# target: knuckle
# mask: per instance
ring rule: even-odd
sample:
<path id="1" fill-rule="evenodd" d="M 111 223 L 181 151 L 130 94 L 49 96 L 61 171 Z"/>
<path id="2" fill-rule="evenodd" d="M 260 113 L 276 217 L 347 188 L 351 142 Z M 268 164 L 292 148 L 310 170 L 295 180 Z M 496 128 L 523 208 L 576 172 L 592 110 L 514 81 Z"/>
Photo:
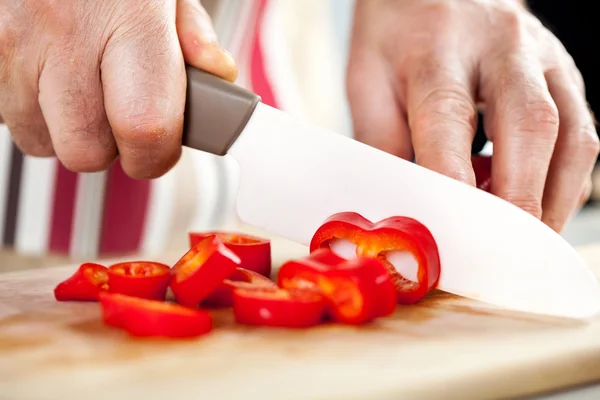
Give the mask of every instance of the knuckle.
<path id="1" fill-rule="evenodd" d="M 597 133 L 595 128 L 592 123 L 588 123 L 584 128 L 579 131 L 577 143 L 576 147 L 578 152 L 582 154 L 583 156 L 595 159 L 599 156 L 600 152 L 600 141 Z"/>
<path id="2" fill-rule="evenodd" d="M 562 126 L 560 131 L 564 131 L 565 139 L 562 145 L 569 154 L 577 154 L 587 160 L 595 160 L 600 154 L 600 142 L 591 113 L 588 118 L 583 118 L 584 122 L 580 122 L 581 120 L 576 120 L 569 126 Z"/>
<path id="3" fill-rule="evenodd" d="M 31 144 L 25 145 L 21 142 L 15 141 L 15 145 L 25 154 L 34 157 L 38 157 L 42 158 L 55 156 L 54 147 L 49 143 L 45 143 Z"/>
<path id="4" fill-rule="evenodd" d="M 96 172 L 105 170 L 110 166 L 117 155 L 116 147 L 107 123 L 105 124 L 93 118 L 75 120 L 75 124 L 60 130 L 56 136 L 60 142 L 57 145 L 57 156 L 66 168 L 76 172 Z"/>
<path id="5" fill-rule="evenodd" d="M 537 100 L 527 102 L 524 106 L 516 108 L 510 113 L 509 121 L 515 126 L 517 132 L 528 134 L 536 134 L 537 136 L 544 137 L 551 141 L 555 141 L 558 135 L 559 123 L 559 114 L 556 105 L 551 100 Z"/>
<path id="6" fill-rule="evenodd" d="M 160 157 L 148 157 L 156 154 L 138 151 L 129 151 L 121 154 L 121 164 L 124 171 L 127 175 L 135 179 L 155 179 L 167 173 L 178 161 L 181 153 L 181 149 L 180 147 L 176 150 L 163 152 Z"/>
<path id="7" fill-rule="evenodd" d="M 526 193 L 525 194 L 509 193 L 504 198 L 509 202 L 538 218 L 540 218 L 542 214 L 542 205 L 540 200 L 535 195 Z"/>
<path id="8" fill-rule="evenodd" d="M 169 140 L 173 131 L 173 124 L 169 122 L 165 116 L 158 114 L 144 114 L 136 116 L 135 115 L 122 118 L 116 123 L 114 133 L 117 139 L 132 147 L 143 148 L 147 148 L 162 147 L 165 141 Z"/>
<path id="9" fill-rule="evenodd" d="M 503 27 L 505 32 L 513 33 L 513 37 L 519 36 L 523 28 L 524 22 L 523 14 L 519 11 L 518 7 L 504 7 L 499 9 L 497 15 L 497 20 L 499 24 Z"/>
<path id="10" fill-rule="evenodd" d="M 175 121 L 163 115 L 155 113 L 156 114 L 145 114 L 141 116 L 125 118 L 118 123 L 119 129 L 114 131 L 121 154 L 121 163 L 125 172 L 131 177 L 137 179 L 153 179 L 161 176 L 169 170 L 176 163 L 179 158 L 181 150 L 180 136 L 181 128 L 181 120 Z"/>
<path id="11" fill-rule="evenodd" d="M 474 186 L 475 184 L 475 175 L 473 170 L 470 166 L 470 162 L 469 153 L 466 151 L 461 152 L 454 149 L 445 149 L 441 155 L 439 152 L 437 154 L 430 149 L 427 153 L 431 155 L 429 160 L 420 160 L 417 156 L 417 163 L 427 165 L 432 169 L 439 173 L 456 180 Z M 434 165 L 436 167 L 430 167 Z"/>
<path id="12" fill-rule="evenodd" d="M 584 206 L 586 202 L 590 199 L 593 191 L 593 187 L 592 178 L 588 179 L 584 185 L 583 189 L 580 196 L 578 200 L 578 206 L 579 208 Z"/>
<path id="13" fill-rule="evenodd" d="M 417 130 L 423 130 L 434 129 L 440 125 L 445 126 L 450 125 L 454 127 L 458 126 L 464 129 L 474 130 L 477 123 L 477 108 L 467 92 L 460 89 L 439 89 L 431 92 L 427 95 L 416 109 L 414 115 L 414 128 Z"/>
<path id="14" fill-rule="evenodd" d="M 45 123 L 39 123 L 37 120 L 33 119 L 30 121 L 21 120 L 15 124 L 11 122 L 8 126 L 9 131 L 13 141 L 19 150 L 25 154 L 35 157 L 50 157 L 54 155 L 54 150 L 52 142 Z"/>
<path id="15" fill-rule="evenodd" d="M 112 163 L 116 157 L 116 152 L 109 149 L 98 147 L 91 147 L 82 152 L 82 149 L 76 148 L 74 149 L 70 148 L 57 154 L 58 158 L 65 167 L 66 168 L 74 172 L 79 172 L 83 173 L 88 172 L 96 172 L 106 170 Z"/>
<path id="16" fill-rule="evenodd" d="M 119 16 L 115 23 L 115 35 L 110 39 L 113 44 L 120 41 L 131 42 L 145 42 L 150 41 L 160 43 L 157 38 L 167 37 L 172 28 L 171 21 L 165 16 L 169 15 L 168 7 L 170 7 L 169 3 L 162 1 L 152 0 L 146 2 L 143 8 L 132 6 L 131 1 L 127 1 L 123 2 L 123 7 L 119 6 L 117 12 Z"/>
<path id="17" fill-rule="evenodd" d="M 54 149 L 50 140 L 41 139 L 40 137 L 36 136 L 36 140 L 31 140 L 31 132 L 29 131 L 24 135 L 13 135 L 13 141 L 19 150 L 25 154 L 34 157 L 50 157 L 55 155 Z"/>
<path id="18" fill-rule="evenodd" d="M 74 26 L 76 12 L 73 7 L 75 3 L 58 0 L 41 0 L 36 5 L 37 9 L 33 12 L 40 18 L 43 18 L 44 27 L 49 34 L 56 38 L 64 36 L 69 36 L 72 34 Z"/>
<path id="19" fill-rule="evenodd" d="M 505 52 L 514 52 L 515 50 L 524 49 L 528 53 L 532 53 L 529 48 L 531 45 L 531 35 L 528 34 L 528 23 L 524 14 L 517 6 L 503 6 L 496 9 L 491 24 L 495 32 L 494 37 L 494 46 L 490 47 L 489 51 L 497 57 L 502 57 Z"/>
<path id="20" fill-rule="evenodd" d="M 552 229 L 557 232 L 560 232 L 564 226 L 565 222 L 564 218 L 562 218 L 556 215 L 552 214 L 553 215 L 544 215 L 543 217 L 543 221 L 546 225 Z"/>
<path id="21" fill-rule="evenodd" d="M 429 4 L 424 5 L 422 10 L 424 16 L 427 21 L 435 22 L 436 26 L 445 27 L 452 25 L 456 21 L 455 16 L 460 11 L 455 3 L 456 2 L 441 1 L 437 1 Z"/>

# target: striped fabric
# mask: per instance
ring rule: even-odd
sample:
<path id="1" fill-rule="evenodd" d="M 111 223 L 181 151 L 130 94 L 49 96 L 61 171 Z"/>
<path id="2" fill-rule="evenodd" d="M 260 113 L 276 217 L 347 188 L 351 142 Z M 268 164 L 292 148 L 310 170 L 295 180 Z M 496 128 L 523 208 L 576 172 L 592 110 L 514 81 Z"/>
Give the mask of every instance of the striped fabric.
<path id="1" fill-rule="evenodd" d="M 126 176 L 118 162 L 108 171 L 90 174 L 79 174 L 66 170 L 55 158 L 39 159 L 23 155 L 13 146 L 5 127 L 0 124 L 0 233 L 3 246 L 28 254 L 56 253 L 69 255 L 74 259 L 93 259 L 141 252 L 147 254 L 157 253 L 178 243 L 185 245 L 187 230 L 205 229 L 238 224 L 233 212 L 238 178 L 236 167 L 231 160 L 185 149 L 181 160 L 175 168 L 164 176 L 152 181 L 138 181 Z M 353 2 L 344 0 L 306 0 L 301 2 L 285 0 L 214 0 L 213 22 L 222 45 L 232 53 L 240 68 L 237 84 L 258 93 L 266 104 L 286 110 L 338 131 L 348 133 L 343 86 L 343 69 L 336 69 L 344 63 L 344 52 L 335 50 L 343 47 L 332 30 L 330 20 L 339 13 L 340 3 L 346 10 Z M 297 24 L 306 18 L 312 20 L 314 26 L 308 30 Z"/>

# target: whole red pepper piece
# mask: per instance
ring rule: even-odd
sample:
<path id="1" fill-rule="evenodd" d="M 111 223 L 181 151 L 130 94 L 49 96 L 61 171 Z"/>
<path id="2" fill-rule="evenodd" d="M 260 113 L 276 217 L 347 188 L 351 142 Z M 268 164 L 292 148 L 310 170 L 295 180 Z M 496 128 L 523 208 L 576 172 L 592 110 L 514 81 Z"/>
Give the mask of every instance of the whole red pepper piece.
<path id="1" fill-rule="evenodd" d="M 271 289 L 275 290 L 279 288 L 276 283 L 270 279 L 256 272 L 247 270 L 243 268 L 237 267 L 233 274 L 226 279 L 203 301 L 203 305 L 222 307 L 229 307 L 233 305 L 233 291 L 238 288 L 241 288 L 254 289 L 252 288 Z"/>
<path id="2" fill-rule="evenodd" d="M 236 288 L 233 294 L 233 308 L 235 319 L 239 323 L 248 325 L 293 328 L 304 328 L 317 325 L 322 321 L 325 311 L 325 301 L 322 295 L 317 292 L 297 290 L 271 289 L 256 289 Z"/>
<path id="3" fill-rule="evenodd" d="M 157 300 L 164 300 L 171 277 L 170 271 L 170 267 L 162 263 L 146 261 L 132 261 L 130 262 L 124 262 L 112 265 L 108 268 L 109 282 L 109 286 L 108 291 L 112 293 L 118 293 L 141 298 Z"/>
<path id="4" fill-rule="evenodd" d="M 172 268 L 172 277 L 170 285 L 177 302 L 188 307 L 196 307 L 216 289 L 226 279 L 240 266 L 240 259 L 215 236 L 209 236 L 198 243 L 187 252 Z"/>
<path id="5" fill-rule="evenodd" d="M 108 275 L 107 268 L 103 265 L 92 263 L 83 263 L 71 277 L 57 285 L 54 290 L 56 300 L 61 301 L 97 301 L 98 294 L 108 288 Z"/>
<path id="6" fill-rule="evenodd" d="M 123 329 L 133 336 L 144 337 L 189 338 L 206 334 L 212 330 L 212 317 L 207 311 L 187 308 L 179 305 L 161 301 L 151 300 L 115 293 L 104 292 L 99 297 L 102 308 L 104 324 Z"/>
<path id="7" fill-rule="evenodd" d="M 491 191 L 491 180 L 492 158 L 488 156 L 472 156 L 472 164 L 474 171 L 476 179 L 476 186 L 480 189 L 489 192 Z"/>
<path id="8" fill-rule="evenodd" d="M 386 267 L 380 260 L 371 258 L 359 257 L 352 260 L 346 260 L 334 254 L 331 250 L 323 248 L 316 250 L 307 257 L 288 261 L 281 266 L 278 276 L 278 285 L 286 289 L 300 289 L 306 291 L 315 291 L 323 294 L 328 301 L 328 312 L 335 321 L 348 324 L 362 324 L 379 317 L 387 316 L 395 310 L 396 304 L 396 290 Z"/>
<path id="9" fill-rule="evenodd" d="M 271 245 L 270 240 L 263 238 L 239 232 L 214 231 L 210 232 L 189 232 L 190 246 L 194 246 L 199 242 L 209 236 L 216 236 L 231 250 L 241 259 L 240 267 L 252 271 L 256 272 L 264 276 L 269 277 L 271 273 L 272 264 L 271 253 Z"/>
<path id="10" fill-rule="evenodd" d="M 418 302 L 432 289 L 436 286 L 440 275 L 440 262 L 437 245 L 430 231 L 417 220 L 407 217 L 400 216 L 387 218 L 377 223 L 373 223 L 355 212 L 343 212 L 331 216 L 314 234 L 310 246 L 311 252 L 321 248 L 329 248 L 332 239 L 346 239 L 356 245 L 356 255 L 360 257 L 376 258 L 382 260 L 386 265 L 396 287 L 398 304 L 412 304 Z M 406 251 L 412 254 L 418 265 L 417 278 L 418 282 L 414 282 L 403 277 L 387 259 L 387 254 L 392 251 Z"/>

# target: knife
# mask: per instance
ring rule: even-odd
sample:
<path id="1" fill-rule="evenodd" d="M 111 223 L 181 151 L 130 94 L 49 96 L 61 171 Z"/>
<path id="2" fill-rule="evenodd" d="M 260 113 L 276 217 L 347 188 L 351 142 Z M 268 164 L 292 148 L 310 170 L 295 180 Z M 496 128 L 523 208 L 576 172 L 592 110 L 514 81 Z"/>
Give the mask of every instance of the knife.
<path id="1" fill-rule="evenodd" d="M 188 147 L 220 156 L 233 158 L 240 167 L 240 182 L 236 207 L 239 218 L 244 222 L 279 236 L 305 245 L 309 244 L 313 234 L 326 218 L 335 213 L 345 211 L 357 212 L 373 222 L 392 216 L 410 216 L 427 226 L 437 242 L 442 269 L 438 286 L 440 290 L 518 311 L 572 318 L 587 318 L 600 313 L 600 288 L 596 279 L 580 255 L 556 232 L 528 213 L 498 197 L 352 139 L 311 124 L 263 103 L 258 95 L 210 74 L 187 66 L 188 86 L 184 123 L 183 144 Z"/>

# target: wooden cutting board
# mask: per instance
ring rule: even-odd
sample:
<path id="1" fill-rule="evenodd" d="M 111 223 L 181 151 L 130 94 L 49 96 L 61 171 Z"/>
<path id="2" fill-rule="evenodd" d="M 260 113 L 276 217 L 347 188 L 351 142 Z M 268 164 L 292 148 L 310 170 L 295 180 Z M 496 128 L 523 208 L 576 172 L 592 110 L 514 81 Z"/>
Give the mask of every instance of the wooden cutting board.
<path id="1" fill-rule="evenodd" d="M 303 331 L 235 326 L 229 311 L 215 312 L 215 333 L 193 341 L 137 340 L 101 324 L 99 306 L 95 304 L 59 303 L 53 299 L 52 288 L 60 281 L 72 273 L 76 265 L 0 275 L 0 399 L 132 399 L 139 394 L 144 400 L 173 398 L 198 399 L 386 399 L 390 398 L 463 399 L 503 398 L 553 390 L 600 379 L 600 318 L 584 323 L 512 312 L 439 292 L 431 295 L 419 305 L 399 308 L 393 316 L 359 328 L 330 325 Z M 279 245 L 274 241 L 275 261 L 306 254 L 302 246 Z M 600 245 L 578 249 L 589 262 L 600 276 Z"/>

